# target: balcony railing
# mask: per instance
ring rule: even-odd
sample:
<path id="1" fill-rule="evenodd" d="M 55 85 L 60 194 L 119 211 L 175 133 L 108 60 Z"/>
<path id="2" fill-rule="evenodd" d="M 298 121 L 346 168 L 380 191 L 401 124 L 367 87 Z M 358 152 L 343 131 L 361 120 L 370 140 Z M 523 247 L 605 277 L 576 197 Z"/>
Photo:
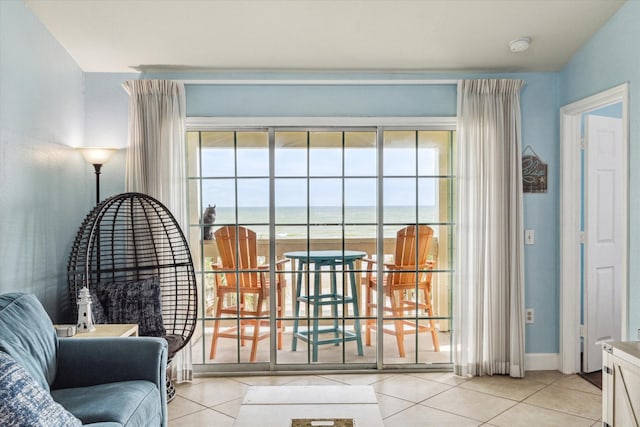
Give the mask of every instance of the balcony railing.
<path id="1" fill-rule="evenodd" d="M 276 239 L 276 259 L 283 259 L 286 252 L 312 250 L 356 250 L 366 252 L 369 257 L 375 257 L 377 250 L 375 238 L 360 238 L 338 239 L 329 238 L 325 239 Z M 434 310 L 438 317 L 449 317 L 449 275 L 434 274 L 432 295 Z M 287 318 L 291 316 L 295 297 L 291 286 L 295 282 L 296 266 L 290 265 L 284 268 L 289 272 L 288 285 L 285 298 L 286 304 L 284 313 Z M 211 270 L 209 263 L 218 261 L 218 250 L 214 240 L 203 241 L 203 247 L 205 271 Z M 205 289 L 205 312 L 207 316 L 213 316 L 212 310 L 215 302 L 215 287 L 212 280 L 205 279 L 206 284 Z M 257 242 L 257 254 L 265 264 L 269 262 L 269 239 L 262 239 Z M 383 245 L 385 257 L 392 257 L 395 250 L 396 238 L 385 238 Z M 430 258 L 439 261 L 439 247 L 437 238 L 433 238 L 430 250 Z M 440 330 L 445 331 L 449 329 L 448 321 L 440 320 Z M 363 263 L 359 262 L 355 265 L 357 270 L 363 271 Z M 445 269 L 445 267 L 437 264 L 436 269 Z M 358 275 L 364 277 L 364 271 Z M 364 299 L 358 298 L 361 303 Z"/>

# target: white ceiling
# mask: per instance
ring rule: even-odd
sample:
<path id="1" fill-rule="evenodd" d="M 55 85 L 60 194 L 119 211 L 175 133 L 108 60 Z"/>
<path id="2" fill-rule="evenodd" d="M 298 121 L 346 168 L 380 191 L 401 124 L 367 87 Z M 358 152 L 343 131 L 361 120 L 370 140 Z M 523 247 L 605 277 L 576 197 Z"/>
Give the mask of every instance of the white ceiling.
<path id="1" fill-rule="evenodd" d="M 136 70 L 236 70 L 269 71 L 273 70 L 352 71 L 552 71 L 561 70 L 571 57 L 624 4 L 623 0 L 243 0 L 25 0 L 26 4 L 68 51 L 83 70 L 89 72 L 130 72 Z M 508 41 L 526 35 L 532 39 L 530 50 L 515 55 L 508 50 Z"/>

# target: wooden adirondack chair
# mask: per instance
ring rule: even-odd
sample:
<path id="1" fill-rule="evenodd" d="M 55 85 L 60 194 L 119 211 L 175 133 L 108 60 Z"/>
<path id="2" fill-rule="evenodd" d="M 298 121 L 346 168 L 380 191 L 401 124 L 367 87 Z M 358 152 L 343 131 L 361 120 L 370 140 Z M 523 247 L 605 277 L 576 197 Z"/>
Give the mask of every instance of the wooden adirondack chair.
<path id="1" fill-rule="evenodd" d="M 405 357 L 404 335 L 422 332 L 431 332 L 435 352 L 439 350 L 438 334 L 433 319 L 423 320 L 421 324 L 414 319 L 418 310 L 424 310 L 428 317 L 433 317 L 433 310 L 431 300 L 432 272 L 435 266 L 435 261 L 426 260 L 433 235 L 433 228 L 422 225 L 417 227 L 412 225 L 401 229 L 397 233 L 395 254 L 393 263 L 384 263 L 385 271 L 384 292 L 388 305 L 383 306 L 384 316 L 384 323 L 393 322 L 394 328 L 384 326 L 384 332 L 396 336 L 400 357 Z M 376 316 L 376 300 L 377 282 L 375 272 L 375 260 L 365 259 L 367 273 L 365 279 L 366 287 L 365 304 L 365 314 L 368 318 L 365 325 L 366 337 L 366 345 L 371 346 L 371 330 L 376 328 L 376 320 L 371 318 Z M 419 317 L 425 317 L 424 313 L 419 313 Z"/>
<path id="2" fill-rule="evenodd" d="M 215 359 L 218 338 L 240 338 L 243 347 L 246 340 L 251 340 L 252 344 L 249 361 L 253 363 L 256 359 L 258 341 L 270 337 L 270 321 L 264 318 L 269 316 L 269 294 L 271 288 L 269 282 L 269 265 L 258 265 L 256 232 L 241 226 L 223 226 L 213 234 L 218 248 L 221 264 L 211 264 L 215 273 L 217 302 L 215 314 L 214 328 L 210 351 L 210 359 Z M 282 319 L 284 305 L 283 290 L 286 284 L 281 265 L 289 261 L 284 259 L 277 262 L 276 284 L 277 318 Z M 283 329 L 282 320 L 277 320 L 277 348 L 282 349 L 282 335 Z M 233 326 L 221 328 L 222 316 L 230 316 L 234 319 Z M 261 330 L 261 326 L 267 326 L 266 330 Z M 251 327 L 250 333 L 247 327 Z"/>

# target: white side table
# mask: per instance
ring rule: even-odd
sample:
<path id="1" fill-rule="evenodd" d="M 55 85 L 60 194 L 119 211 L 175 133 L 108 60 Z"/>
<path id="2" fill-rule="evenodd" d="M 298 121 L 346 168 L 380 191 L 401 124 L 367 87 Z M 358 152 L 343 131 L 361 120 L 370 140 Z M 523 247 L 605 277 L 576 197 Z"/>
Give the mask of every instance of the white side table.
<path id="1" fill-rule="evenodd" d="M 138 324 L 95 324 L 95 330 L 91 332 L 76 333 L 72 338 L 88 338 L 111 337 L 138 337 Z M 53 325 L 56 326 L 63 326 L 61 325 Z"/>

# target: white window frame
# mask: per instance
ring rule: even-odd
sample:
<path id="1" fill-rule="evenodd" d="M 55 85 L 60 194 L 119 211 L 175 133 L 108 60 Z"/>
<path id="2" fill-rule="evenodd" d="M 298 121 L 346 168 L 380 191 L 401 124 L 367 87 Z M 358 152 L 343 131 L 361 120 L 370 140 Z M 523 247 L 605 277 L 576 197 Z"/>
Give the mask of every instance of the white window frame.
<path id="1" fill-rule="evenodd" d="M 457 117 L 453 116 L 435 117 L 307 117 L 277 117 L 262 116 L 258 117 L 187 117 L 185 121 L 186 132 L 211 131 L 248 128 L 252 129 L 263 128 L 286 128 L 301 127 L 305 128 L 320 127 L 376 127 L 383 130 L 387 127 L 391 130 L 422 128 L 427 128 L 434 131 L 455 131 L 457 127 Z M 375 371 L 379 372 L 384 370 L 382 352 L 382 348 L 378 346 L 377 367 Z M 272 349 L 269 365 L 271 372 L 277 371 L 274 357 L 275 349 Z M 418 369 L 423 366 L 407 364 L 404 369 Z M 344 370 L 337 370 L 336 372 L 349 372 Z M 380 335 L 383 331 L 379 328 Z M 454 312 L 448 315 L 453 316 Z"/>

